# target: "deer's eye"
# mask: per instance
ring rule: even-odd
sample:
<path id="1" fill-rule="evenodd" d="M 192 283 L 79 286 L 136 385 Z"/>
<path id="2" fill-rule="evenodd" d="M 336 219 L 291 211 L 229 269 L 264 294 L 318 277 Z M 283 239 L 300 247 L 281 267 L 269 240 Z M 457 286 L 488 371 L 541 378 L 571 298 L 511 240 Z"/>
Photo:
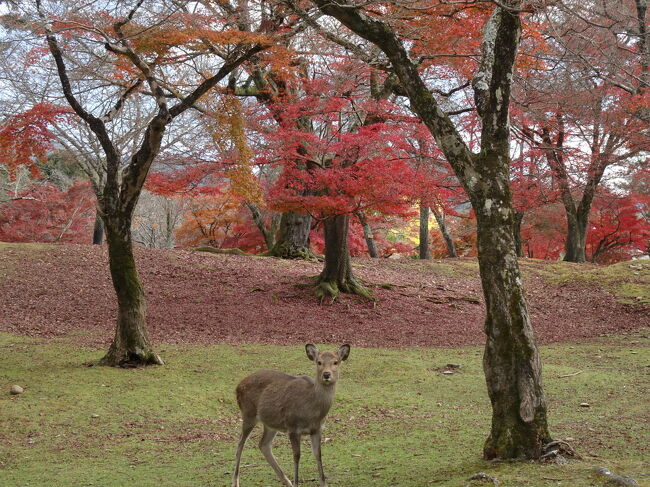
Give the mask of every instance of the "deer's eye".
<path id="1" fill-rule="evenodd" d="M 338 361 L 334 361 L 333 363 L 334 365 L 338 365 Z"/>
<path id="2" fill-rule="evenodd" d="M 317 363 L 319 366 L 323 364 L 321 363 L 323 362 L 319 361 Z"/>

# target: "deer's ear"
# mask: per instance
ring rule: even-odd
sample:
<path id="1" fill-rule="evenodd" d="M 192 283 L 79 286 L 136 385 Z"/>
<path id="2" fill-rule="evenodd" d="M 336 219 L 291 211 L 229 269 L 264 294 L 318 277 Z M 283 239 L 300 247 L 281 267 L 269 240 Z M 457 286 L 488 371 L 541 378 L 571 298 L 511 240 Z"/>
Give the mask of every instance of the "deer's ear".
<path id="1" fill-rule="evenodd" d="M 306 344 L 305 349 L 306 349 L 306 353 L 308 357 L 311 361 L 315 361 L 319 353 L 319 351 L 317 347 L 312 344 Z"/>
<path id="2" fill-rule="evenodd" d="M 346 344 L 344 344 L 338 349 L 337 354 L 339 358 L 341 361 L 345 361 L 348 357 L 350 352 L 350 345 Z"/>

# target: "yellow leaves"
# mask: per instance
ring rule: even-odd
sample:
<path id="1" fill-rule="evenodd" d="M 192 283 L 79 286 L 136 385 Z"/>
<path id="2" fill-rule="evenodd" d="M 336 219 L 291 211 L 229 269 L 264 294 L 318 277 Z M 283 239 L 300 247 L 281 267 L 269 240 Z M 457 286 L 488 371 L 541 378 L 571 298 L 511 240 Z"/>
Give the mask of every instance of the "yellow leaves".
<path id="1" fill-rule="evenodd" d="M 254 156 L 246 138 L 245 127 L 246 123 L 242 105 L 238 97 L 227 95 L 220 98 L 213 109 L 212 118 L 213 122 L 211 125 L 213 142 L 224 152 L 230 152 L 228 159 L 231 168 L 225 173 L 230 180 L 229 193 L 259 205 L 264 205 L 263 193 L 253 172 L 252 168 Z"/>
<path id="2" fill-rule="evenodd" d="M 229 107 L 230 117 L 230 135 L 236 150 L 236 158 L 234 162 L 234 167 L 227 174 L 231 181 L 230 191 L 242 197 L 247 201 L 256 203 L 260 205 L 264 203 L 262 191 L 252 171 L 253 154 L 246 140 L 245 127 L 245 121 L 240 100 L 236 97 L 232 96 L 227 96 L 224 103 Z"/>

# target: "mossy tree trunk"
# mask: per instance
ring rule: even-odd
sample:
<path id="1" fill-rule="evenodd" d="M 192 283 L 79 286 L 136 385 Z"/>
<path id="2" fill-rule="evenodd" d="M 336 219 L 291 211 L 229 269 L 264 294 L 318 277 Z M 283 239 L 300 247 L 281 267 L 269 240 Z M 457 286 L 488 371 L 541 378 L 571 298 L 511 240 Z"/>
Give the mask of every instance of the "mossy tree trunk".
<path id="1" fill-rule="evenodd" d="M 484 156 L 484 167 L 493 167 L 491 183 L 486 186 L 486 192 L 475 196 L 472 202 L 477 216 L 477 242 L 479 250 L 479 265 L 486 306 L 485 332 L 486 340 L 483 362 L 488 392 L 492 406 L 492 428 L 484 448 L 484 454 L 487 459 L 500 458 L 540 458 L 544 444 L 550 441 L 547 423 L 545 399 L 542 387 L 541 365 L 529 317 L 517 260 L 514 233 L 515 219 L 509 192 L 504 192 L 501 188 L 508 188 L 507 166 L 498 160 L 508 156 L 491 153 Z"/>
<path id="2" fill-rule="evenodd" d="M 312 217 L 308 214 L 302 214 L 288 211 L 283 213 L 281 218 L 277 236 L 274 246 L 264 255 L 289 259 L 313 259 L 316 257 L 310 249 L 310 234 Z"/>
<path id="3" fill-rule="evenodd" d="M 350 216 L 346 214 L 331 216 L 324 220 L 325 252 L 325 260 L 324 267 L 316 282 L 316 295 L 322 299 L 326 297 L 336 298 L 340 292 L 357 294 L 371 299 L 369 291 L 357 281 L 352 272 L 348 243 L 349 220 Z"/>
<path id="4" fill-rule="evenodd" d="M 106 216 L 106 230 L 109 258 L 109 264 L 113 285 L 116 293 L 118 304 L 118 313 L 114 339 L 107 353 L 100 361 L 100 365 L 121 366 L 134 366 L 154 364 L 162 365 L 163 361 L 154 351 L 148 336 L 146 322 L 146 303 L 144 291 L 139 278 L 133 253 L 130 228 L 131 217 L 126 215 Z"/>
<path id="5" fill-rule="evenodd" d="M 582 221 L 577 211 L 566 211 L 567 223 L 567 235 L 565 245 L 565 254 L 563 260 L 567 262 L 583 263 L 586 262 L 586 245 L 587 221 Z"/>
<path id="6" fill-rule="evenodd" d="M 481 152 L 474 154 L 464 141 L 457 127 L 437 102 L 392 26 L 346 1 L 313 0 L 324 13 L 334 17 L 358 35 L 378 46 L 388 58 L 393 72 L 400 82 L 397 93 L 409 97 L 411 108 L 428 128 L 467 192 L 477 215 L 479 265 L 486 304 L 484 372 L 493 409 L 491 433 L 485 444 L 484 457 L 492 459 L 540 458 L 543 444 L 549 441 L 545 400 L 542 387 L 540 362 L 527 310 L 527 306 L 515 253 L 513 229 L 514 216 L 509 187 L 509 107 L 514 65 L 521 29 L 519 14 L 522 2 L 518 0 L 505 0 L 495 7 L 484 28 L 479 68 L 472 82 L 476 109 L 481 119 Z"/>

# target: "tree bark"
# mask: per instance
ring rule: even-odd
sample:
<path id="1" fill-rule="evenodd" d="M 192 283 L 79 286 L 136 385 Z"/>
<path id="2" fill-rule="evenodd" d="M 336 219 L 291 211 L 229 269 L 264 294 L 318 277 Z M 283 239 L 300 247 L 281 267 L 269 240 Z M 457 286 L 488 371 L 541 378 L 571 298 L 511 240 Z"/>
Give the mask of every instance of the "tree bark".
<path id="1" fill-rule="evenodd" d="M 485 333 L 486 341 L 483 364 L 488 391 L 493 410 L 491 432 L 484 446 L 484 458 L 539 458 L 544 445 L 550 441 L 547 424 L 545 398 L 542 387 L 541 365 L 528 313 L 515 251 L 514 232 L 514 213 L 507 184 L 508 180 L 507 166 L 501 162 L 507 155 L 490 154 L 483 157 L 485 166 L 493 168 L 492 175 L 497 176 L 488 183 L 486 194 L 476 196 L 472 201 L 477 217 L 477 240 L 479 251 L 478 259 L 486 307 Z"/>
<path id="2" fill-rule="evenodd" d="M 314 259 L 315 257 L 310 247 L 311 216 L 308 214 L 302 214 L 289 211 L 282 214 L 280 223 L 280 227 L 276 241 L 272 248 L 264 255 L 290 259 Z"/>
<path id="3" fill-rule="evenodd" d="M 146 321 L 146 306 L 145 295 L 137 271 L 132 247 L 130 227 L 131 219 L 129 215 L 106 217 L 106 225 L 110 272 L 118 303 L 118 314 L 114 339 L 107 353 L 100 361 L 100 365 L 129 367 L 134 366 L 155 364 L 163 365 L 162 359 L 154 352 L 147 334 Z"/>
<path id="4" fill-rule="evenodd" d="M 355 213 L 362 227 L 370 258 L 378 258 L 378 254 L 377 249 L 372 230 L 365 216 L 362 212 L 358 211 Z"/>
<path id="5" fill-rule="evenodd" d="M 586 245 L 587 221 L 581 221 L 581 218 L 574 212 L 566 211 L 567 223 L 567 236 L 565 244 L 565 254 L 563 260 L 567 262 L 583 263 L 586 262 Z"/>
<path id="6" fill-rule="evenodd" d="M 99 211 L 96 211 L 96 213 L 93 231 L 92 244 L 96 245 L 100 245 L 103 243 L 104 235 L 104 225 L 101 217 Z"/>
<path id="7" fill-rule="evenodd" d="M 425 260 L 431 258 L 431 255 L 429 247 L 429 208 L 425 203 L 420 203 L 419 232 L 419 259 Z"/>
<path id="8" fill-rule="evenodd" d="M 348 243 L 349 214 L 334 215 L 324 220 L 325 252 L 325 266 L 316 281 L 316 294 L 322 300 L 327 297 L 336 298 L 342 292 L 356 294 L 372 299 L 369 291 L 357 281 L 352 272 Z"/>
<path id="9" fill-rule="evenodd" d="M 440 231 L 446 246 L 447 252 L 448 257 L 453 258 L 457 258 L 458 256 L 455 245 L 447 227 L 446 222 L 445 215 L 441 212 L 440 212 L 434 207 L 430 207 L 431 210 L 435 218 Z"/>

